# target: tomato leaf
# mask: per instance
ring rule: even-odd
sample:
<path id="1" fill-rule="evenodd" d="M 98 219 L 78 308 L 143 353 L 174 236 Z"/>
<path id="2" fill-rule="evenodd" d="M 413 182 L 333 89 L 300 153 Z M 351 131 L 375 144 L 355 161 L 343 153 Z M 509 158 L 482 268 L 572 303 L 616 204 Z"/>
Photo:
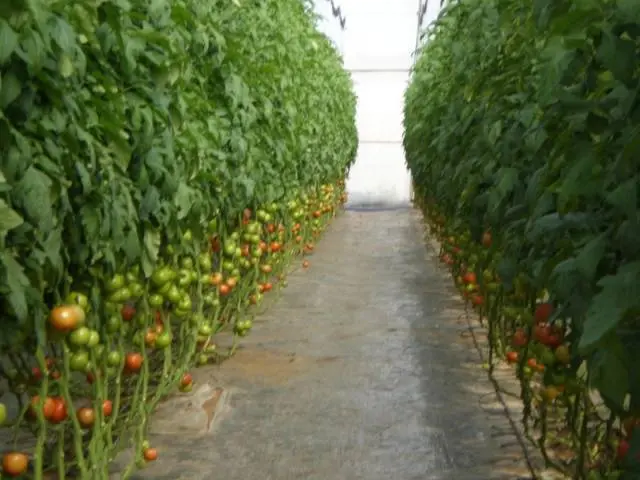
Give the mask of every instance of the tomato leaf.
<path id="1" fill-rule="evenodd" d="M 586 352 L 593 348 L 606 334 L 613 330 L 631 309 L 640 308 L 640 261 L 622 266 L 616 274 L 604 277 L 597 283 L 601 290 L 593 299 L 591 306 L 588 311 L 586 320 L 583 327 L 583 332 L 579 342 L 579 351 Z"/>
<path id="2" fill-rule="evenodd" d="M 624 352 L 618 340 L 614 337 L 608 337 L 602 348 L 592 353 L 588 362 L 590 386 L 600 391 L 603 396 L 605 401 L 610 409 L 619 414 L 623 413 L 625 398 L 629 388 L 629 374 L 627 370 Z"/>
<path id="3" fill-rule="evenodd" d="M 16 317 L 19 321 L 24 322 L 28 317 L 29 312 L 26 295 L 26 290 L 30 284 L 28 277 L 25 274 L 23 268 L 7 250 L 0 252 L 0 263 L 3 267 L 4 272 L 4 281 L 2 287 L 3 293 L 12 309 Z"/>
<path id="4" fill-rule="evenodd" d="M 0 65 L 8 61 L 18 44 L 18 36 L 4 18 L 0 18 Z"/>
<path id="5" fill-rule="evenodd" d="M 599 265 L 605 253 L 607 247 L 608 235 L 605 233 L 593 238 L 580 250 L 575 260 L 575 265 L 585 278 L 590 281 L 594 279 Z"/>
<path id="6" fill-rule="evenodd" d="M 0 244 L 4 245 L 4 240 L 7 233 L 15 228 L 20 226 L 24 222 L 23 218 L 4 201 L 5 200 L 0 199 Z"/>
<path id="7" fill-rule="evenodd" d="M 149 228 L 146 228 L 144 232 L 143 243 L 142 268 L 146 278 L 150 277 L 156 266 L 158 259 L 161 242 L 161 237 L 160 233 Z"/>

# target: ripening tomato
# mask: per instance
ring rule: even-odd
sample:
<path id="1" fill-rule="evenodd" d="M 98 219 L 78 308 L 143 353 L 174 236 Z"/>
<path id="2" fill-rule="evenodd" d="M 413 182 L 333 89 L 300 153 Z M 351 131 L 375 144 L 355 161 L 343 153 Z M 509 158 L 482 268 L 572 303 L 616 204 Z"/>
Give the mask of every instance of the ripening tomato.
<path id="1" fill-rule="evenodd" d="M 48 418 L 50 422 L 55 424 L 63 422 L 67 417 L 67 409 L 63 398 L 59 397 L 53 397 L 55 404 L 53 411 L 49 418 Z"/>
<path id="2" fill-rule="evenodd" d="M 136 313 L 136 309 L 133 305 L 127 304 L 122 307 L 121 312 L 122 319 L 126 322 L 127 322 L 131 321 L 134 317 Z"/>
<path id="3" fill-rule="evenodd" d="M 507 362 L 512 364 L 518 362 L 518 353 L 514 351 L 508 351 L 506 355 Z"/>
<path id="4" fill-rule="evenodd" d="M 523 329 L 518 329 L 514 334 L 512 340 L 512 346 L 519 348 L 523 347 L 528 343 L 528 339 L 527 335 Z"/>
<path id="5" fill-rule="evenodd" d="M 86 318 L 84 310 L 76 304 L 72 305 L 65 305 L 56 307 L 50 311 L 49 322 L 56 330 L 63 331 L 70 331 L 85 323 Z"/>
<path id="6" fill-rule="evenodd" d="M 132 352 L 127 354 L 125 358 L 125 367 L 127 371 L 132 372 L 138 372 L 142 366 L 143 360 L 143 356 L 139 353 Z"/>
<path id="7" fill-rule="evenodd" d="M 183 387 L 190 385 L 193 381 L 192 375 L 188 372 L 183 375 L 180 384 Z"/>
<path id="8" fill-rule="evenodd" d="M 102 406 L 103 417 L 107 417 L 111 416 L 113 409 L 113 402 L 110 400 L 104 400 Z"/>
<path id="9" fill-rule="evenodd" d="M 155 461 L 158 457 L 158 452 L 156 448 L 145 448 L 143 452 L 143 456 L 145 460 L 149 462 L 151 461 Z"/>
<path id="10" fill-rule="evenodd" d="M 537 306 L 535 310 L 534 318 L 537 323 L 544 323 L 548 321 L 554 310 L 554 306 L 550 303 L 542 303 Z"/>
<path id="11" fill-rule="evenodd" d="M 2 468 L 2 473 L 10 477 L 17 477 L 22 475 L 26 472 L 28 465 L 28 457 L 26 454 L 18 452 L 8 452 L 3 455 Z"/>
<path id="12" fill-rule="evenodd" d="M 89 407 L 84 407 L 77 410 L 76 416 L 79 422 L 82 427 L 87 428 L 91 427 L 95 422 L 95 417 L 96 417 L 94 409 Z"/>

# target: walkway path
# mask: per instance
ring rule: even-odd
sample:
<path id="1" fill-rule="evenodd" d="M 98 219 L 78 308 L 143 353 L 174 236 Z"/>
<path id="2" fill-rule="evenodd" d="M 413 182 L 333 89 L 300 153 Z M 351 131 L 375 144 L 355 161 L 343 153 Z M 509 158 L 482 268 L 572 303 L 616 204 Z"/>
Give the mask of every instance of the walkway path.
<path id="1" fill-rule="evenodd" d="M 294 273 L 282 297 L 256 324 L 236 356 L 222 365 L 199 370 L 195 379 L 202 385 L 195 394 L 169 400 L 158 412 L 152 444 L 160 449 L 160 459 L 134 478 L 208 480 L 480 480 L 529 478 L 521 449 L 491 386 L 469 335 L 461 335 L 468 323 L 460 317 L 462 306 L 431 252 L 424 247 L 420 214 L 412 210 L 346 213 L 338 218 L 318 246 L 309 270 Z"/>

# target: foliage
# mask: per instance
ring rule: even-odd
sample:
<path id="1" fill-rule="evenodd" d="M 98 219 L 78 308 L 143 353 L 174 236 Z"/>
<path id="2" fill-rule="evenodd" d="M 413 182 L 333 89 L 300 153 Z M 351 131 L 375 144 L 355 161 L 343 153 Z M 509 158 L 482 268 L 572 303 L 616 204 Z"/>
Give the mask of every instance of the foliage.
<path id="1" fill-rule="evenodd" d="M 640 466 L 640 434 L 620 431 L 619 419 L 636 418 L 640 413 L 640 249 L 636 238 L 640 230 L 639 190 L 640 166 L 640 3 L 632 1 L 569 1 L 463 0 L 449 4 L 431 28 L 417 61 L 405 99 L 405 149 L 416 192 L 430 220 L 445 242 L 444 260 L 452 265 L 456 276 L 468 269 L 478 275 L 482 298 L 473 301 L 488 319 L 494 350 L 501 354 L 514 333 L 523 328 L 529 340 L 536 336 L 532 318 L 537 303 L 550 302 L 555 308 L 549 321 L 570 346 L 571 363 L 560 372 L 581 388 L 565 388 L 557 399 L 540 403 L 537 422 L 548 421 L 538 442 L 544 449 L 568 441 L 573 453 L 555 466 L 576 478 L 615 478 L 622 473 L 636 475 Z M 526 423 L 532 419 L 531 405 L 539 398 L 533 388 L 537 381 L 543 388 L 553 384 L 550 372 L 533 379 L 523 374 L 533 341 L 526 344 L 517 372 L 523 383 Z M 491 248 L 481 246 L 482 235 L 491 237 Z M 497 275 L 500 282 L 482 280 Z M 620 445 L 631 450 L 621 456 Z M 603 410 L 610 417 L 600 423 Z"/>
<path id="2" fill-rule="evenodd" d="M 282 278 L 294 254 L 311 252 L 314 242 L 344 197 L 342 180 L 354 159 L 357 145 L 353 85 L 330 41 L 316 29 L 312 4 L 302 0 L 230 1 L 154 1 L 120 0 L 65 2 L 11 0 L 0 5 L 0 286 L 2 309 L 0 348 L 9 354 L 2 360 L 0 372 L 20 401 L 20 416 L 11 420 L 16 449 L 25 426 L 21 416 L 32 411 L 23 394 L 60 398 L 68 409 L 80 399 L 92 401 L 98 415 L 91 435 L 83 435 L 83 424 L 73 415 L 55 426 L 42 415 L 28 425 L 37 441 L 29 472 L 39 479 L 48 468 L 86 478 L 104 478 L 124 431 L 132 429 L 137 461 L 147 458 L 143 445 L 149 414 L 157 400 L 175 386 L 188 367 L 214 351 L 210 335 L 227 327 L 242 336 L 250 329 L 253 310 L 278 274 Z M 50 309 L 65 303 L 81 304 L 87 320 L 70 331 L 52 325 Z M 141 369 L 130 369 L 129 355 L 140 351 L 144 359 Z M 113 413 L 101 415 L 98 406 L 113 400 Z"/>

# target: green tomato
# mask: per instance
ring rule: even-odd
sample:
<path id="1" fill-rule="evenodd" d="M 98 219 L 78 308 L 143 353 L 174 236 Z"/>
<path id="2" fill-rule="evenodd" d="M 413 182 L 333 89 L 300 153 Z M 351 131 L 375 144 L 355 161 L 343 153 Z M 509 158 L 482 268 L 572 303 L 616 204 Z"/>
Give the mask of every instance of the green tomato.
<path id="1" fill-rule="evenodd" d="M 191 311 L 192 309 L 192 301 L 189 295 L 185 294 L 177 304 L 176 308 L 182 310 Z"/>
<path id="2" fill-rule="evenodd" d="M 187 242 L 191 242 L 193 241 L 193 237 L 192 232 L 191 230 L 187 230 L 183 235 L 183 241 Z"/>
<path id="3" fill-rule="evenodd" d="M 210 254 L 206 253 L 203 253 L 198 256 L 198 262 L 201 269 L 202 270 L 206 272 L 211 271 L 212 267 L 212 258 Z"/>
<path id="4" fill-rule="evenodd" d="M 157 287 L 162 287 L 176 278 L 176 274 L 171 268 L 167 266 L 163 266 L 152 273 L 151 279 L 152 283 Z"/>
<path id="5" fill-rule="evenodd" d="M 217 300 L 217 297 L 212 293 L 210 292 L 205 294 L 202 298 L 204 305 L 211 306 L 213 306 L 215 301 Z"/>
<path id="6" fill-rule="evenodd" d="M 100 341 L 100 337 L 98 332 L 94 330 L 89 331 L 89 337 L 87 343 L 87 347 L 92 348 L 98 346 L 98 345 Z"/>
<path id="7" fill-rule="evenodd" d="M 131 296 L 134 298 L 139 298 L 143 296 L 145 292 L 145 288 L 142 284 L 138 282 L 134 282 L 129 285 L 129 289 L 131 290 Z"/>
<path id="8" fill-rule="evenodd" d="M 70 333 L 68 337 L 70 344 L 76 347 L 83 346 L 87 345 L 89 341 L 90 335 L 90 330 L 86 327 L 80 327 Z"/>
<path id="9" fill-rule="evenodd" d="M 121 318 L 118 316 L 113 316 L 109 317 L 106 324 L 106 328 L 107 332 L 111 333 L 115 333 L 120 331 L 122 324 Z"/>
<path id="10" fill-rule="evenodd" d="M 193 270 L 194 266 L 194 260 L 190 257 L 183 257 L 181 261 L 181 267 L 184 269 L 189 270 Z"/>
<path id="11" fill-rule="evenodd" d="M 113 292 L 122 289 L 125 285 L 126 281 L 125 277 L 121 274 L 116 274 L 106 283 L 105 287 L 109 292 Z"/>
<path id="12" fill-rule="evenodd" d="M 126 287 L 124 287 L 117 290 L 107 299 L 111 302 L 118 304 L 124 303 L 131 299 L 133 295 L 130 289 Z"/>
<path id="13" fill-rule="evenodd" d="M 183 288 L 189 286 L 192 282 L 192 273 L 190 270 L 182 269 L 179 272 L 178 281 L 178 285 Z"/>
<path id="14" fill-rule="evenodd" d="M 157 294 L 153 294 L 149 296 L 148 301 L 150 306 L 154 308 L 159 308 L 163 306 L 164 300 L 162 296 L 162 295 Z"/>
<path id="15" fill-rule="evenodd" d="M 72 354 L 69 361 L 69 366 L 72 371 L 83 372 L 87 372 L 89 365 L 89 353 L 85 350 L 81 350 Z"/>
<path id="16" fill-rule="evenodd" d="M 120 366 L 122 358 L 122 355 L 117 351 L 110 351 L 107 356 L 106 361 L 107 365 L 111 367 L 116 367 Z"/>
<path id="17" fill-rule="evenodd" d="M 184 319 L 185 318 L 191 313 L 192 313 L 191 310 L 182 309 L 176 308 L 173 312 L 174 315 L 178 318 Z"/>
<path id="18" fill-rule="evenodd" d="M 171 334 L 165 331 L 165 332 L 160 333 L 157 337 L 155 343 L 156 348 L 162 349 L 167 347 L 171 344 L 172 338 Z"/>
<path id="19" fill-rule="evenodd" d="M 88 311 L 89 309 L 89 301 L 87 296 L 81 293 L 77 292 L 71 292 L 66 299 L 66 304 L 74 304 L 80 306 L 83 310 Z"/>
<path id="20" fill-rule="evenodd" d="M 217 232 L 218 226 L 218 222 L 215 218 L 211 220 L 210 221 L 208 225 L 208 232 L 211 234 L 213 234 Z"/>
<path id="21" fill-rule="evenodd" d="M 172 286 L 167 293 L 167 298 L 170 302 L 175 304 L 176 303 L 180 301 L 182 297 L 182 293 L 178 288 L 177 286 L 173 285 Z"/>
<path id="22" fill-rule="evenodd" d="M 227 241 L 224 243 L 223 250 L 225 255 L 229 257 L 230 257 L 234 256 L 236 251 L 237 247 L 236 243 L 231 241 Z"/>
<path id="23" fill-rule="evenodd" d="M 207 337 L 211 336 L 213 332 L 213 327 L 206 323 L 201 325 L 200 326 L 198 330 L 198 334 L 202 336 Z"/>

